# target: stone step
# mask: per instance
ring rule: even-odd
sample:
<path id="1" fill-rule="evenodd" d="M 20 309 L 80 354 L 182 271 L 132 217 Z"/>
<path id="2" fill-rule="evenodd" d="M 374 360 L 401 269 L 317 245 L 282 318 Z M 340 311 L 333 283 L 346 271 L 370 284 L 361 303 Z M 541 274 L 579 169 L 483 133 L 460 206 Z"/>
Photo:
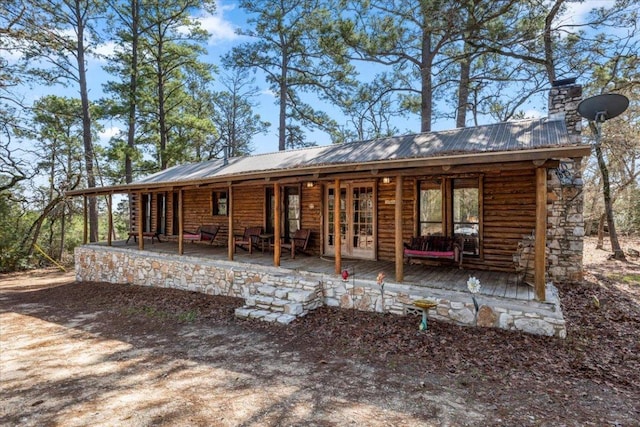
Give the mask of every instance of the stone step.
<path id="1" fill-rule="evenodd" d="M 279 287 L 268 285 L 264 285 L 256 287 L 253 294 L 245 298 L 245 303 L 244 307 L 236 309 L 236 316 L 240 318 L 253 318 L 265 321 L 287 324 L 297 317 L 301 317 L 307 314 L 311 311 L 323 305 L 321 284 L 310 282 L 302 284 L 305 288 L 292 288 L 287 286 Z"/>
<path id="2" fill-rule="evenodd" d="M 270 322 L 275 322 L 283 324 L 288 324 L 295 320 L 296 316 L 294 315 L 282 313 L 278 313 L 267 310 L 259 309 L 254 307 L 244 306 L 235 309 L 235 313 L 236 317 L 247 319 L 257 319 Z"/>

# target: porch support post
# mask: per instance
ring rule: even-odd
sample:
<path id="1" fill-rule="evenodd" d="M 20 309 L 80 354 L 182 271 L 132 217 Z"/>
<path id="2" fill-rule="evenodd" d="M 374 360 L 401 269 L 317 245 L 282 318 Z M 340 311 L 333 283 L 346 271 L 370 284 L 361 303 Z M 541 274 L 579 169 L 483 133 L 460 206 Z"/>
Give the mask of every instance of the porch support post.
<path id="1" fill-rule="evenodd" d="M 395 201 L 395 274 L 397 282 L 403 282 L 404 277 L 403 268 L 403 225 L 402 212 L 403 208 L 402 204 L 403 194 L 403 177 L 399 174 L 396 178 Z"/>
<path id="2" fill-rule="evenodd" d="M 108 229 L 107 244 L 108 246 L 112 246 L 113 223 L 112 206 L 112 193 L 109 193 L 108 196 L 107 200 L 108 216 Z"/>
<path id="3" fill-rule="evenodd" d="M 184 228 L 184 219 L 183 212 L 184 214 L 183 205 L 183 190 L 181 187 L 178 191 L 178 251 L 179 255 L 183 255 L 184 251 L 184 242 L 183 238 Z"/>
<path id="4" fill-rule="evenodd" d="M 138 245 L 138 250 L 144 250 L 143 226 L 143 222 L 144 218 L 143 219 L 142 202 L 142 192 L 137 193 L 136 206 L 137 215 L 136 216 L 138 223 L 137 222 Z"/>
<path id="5" fill-rule="evenodd" d="M 83 244 L 87 245 L 88 239 L 88 202 L 87 197 L 85 194 L 83 197 Z"/>
<path id="6" fill-rule="evenodd" d="M 274 186 L 274 197 L 275 201 L 274 206 L 274 266 L 280 266 L 281 250 L 281 236 L 282 232 L 281 227 L 281 187 L 279 183 L 275 181 Z"/>
<path id="7" fill-rule="evenodd" d="M 233 187 L 229 184 L 228 193 L 227 207 L 228 219 L 228 260 L 233 261 L 234 257 L 234 253 L 235 247 L 234 243 L 233 222 L 233 206 L 234 202 L 233 191 Z"/>
<path id="8" fill-rule="evenodd" d="M 535 294 L 536 300 L 541 301 L 545 301 L 545 277 L 546 255 L 547 212 L 547 171 L 545 167 L 536 168 L 536 217 L 535 240 L 535 251 L 534 272 Z"/>
<path id="9" fill-rule="evenodd" d="M 334 230 L 334 240 L 335 262 L 335 274 L 341 274 L 341 241 L 340 218 L 340 196 L 341 192 L 340 187 L 340 179 L 336 179 L 334 185 L 334 222 L 333 226 Z"/>

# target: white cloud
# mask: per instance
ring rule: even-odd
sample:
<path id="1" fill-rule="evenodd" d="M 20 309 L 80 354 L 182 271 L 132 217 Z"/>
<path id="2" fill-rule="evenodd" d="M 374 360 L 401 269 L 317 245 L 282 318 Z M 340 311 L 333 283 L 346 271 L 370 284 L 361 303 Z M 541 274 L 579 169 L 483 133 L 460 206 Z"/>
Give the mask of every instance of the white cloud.
<path id="1" fill-rule="evenodd" d="M 96 46 L 94 50 L 97 55 L 99 56 L 101 61 L 104 61 L 104 57 L 111 55 L 116 51 L 117 46 L 114 41 L 109 41 L 106 43 L 101 44 L 97 46 Z"/>
<path id="2" fill-rule="evenodd" d="M 214 14 L 205 13 L 202 15 L 194 18 L 201 22 L 202 27 L 210 33 L 209 44 L 212 45 L 222 42 L 235 40 L 240 37 L 236 32 L 236 26 L 231 21 L 226 19 L 224 15 L 225 13 L 234 9 L 234 5 L 223 5 L 219 3 Z"/>
<path id="3" fill-rule="evenodd" d="M 603 7 L 608 8 L 612 7 L 616 1 L 612 0 L 587 0 L 589 1 L 574 2 L 576 1 L 566 3 L 567 9 L 565 13 L 560 18 L 561 24 L 576 25 L 584 24 L 587 21 L 589 13 L 594 9 Z"/>
<path id="4" fill-rule="evenodd" d="M 22 52 L 27 48 L 28 43 L 23 40 L 17 40 L 13 38 L 7 37 L 3 35 L 0 35 L 0 46 L 3 49 L 0 49 L 0 53 L 5 60 L 10 64 L 16 64 L 23 56 Z"/>
<path id="5" fill-rule="evenodd" d="M 112 137 L 117 136 L 121 133 L 121 129 L 117 127 L 113 126 L 111 127 L 107 127 L 102 130 L 98 135 L 100 141 L 104 144 L 106 144 Z"/>

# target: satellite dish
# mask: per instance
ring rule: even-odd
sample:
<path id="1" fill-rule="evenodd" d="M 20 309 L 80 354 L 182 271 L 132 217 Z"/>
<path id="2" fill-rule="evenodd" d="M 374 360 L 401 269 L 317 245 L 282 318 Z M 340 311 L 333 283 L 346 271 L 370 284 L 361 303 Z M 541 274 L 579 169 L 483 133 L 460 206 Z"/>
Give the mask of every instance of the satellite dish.
<path id="1" fill-rule="evenodd" d="M 578 104 L 578 113 L 583 117 L 590 121 L 601 123 L 617 116 L 624 112 L 627 108 L 629 104 L 628 98 L 623 95 L 611 93 L 609 94 L 602 94 L 585 99 Z"/>

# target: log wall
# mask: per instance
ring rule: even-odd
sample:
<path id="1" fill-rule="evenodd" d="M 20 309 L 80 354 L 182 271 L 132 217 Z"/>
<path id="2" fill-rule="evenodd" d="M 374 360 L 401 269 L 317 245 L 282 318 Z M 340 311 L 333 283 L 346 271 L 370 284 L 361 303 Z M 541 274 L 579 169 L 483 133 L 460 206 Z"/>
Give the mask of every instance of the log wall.
<path id="1" fill-rule="evenodd" d="M 226 245 L 228 238 L 228 216 L 211 215 L 211 192 L 216 191 L 227 191 L 227 188 L 203 188 L 183 190 L 184 231 L 194 231 L 201 225 L 216 225 L 221 228 L 215 242 Z M 255 226 L 266 228 L 265 198 L 267 185 L 258 184 L 250 186 L 239 186 L 233 188 L 233 233 L 240 236 L 246 227 Z M 312 230 L 307 252 L 319 255 L 321 246 L 322 202 L 323 186 L 318 184 L 311 188 L 301 185 L 301 227 Z M 178 213 L 173 211 L 173 192 L 169 192 L 167 200 L 168 205 L 167 222 L 167 233 L 176 235 L 178 230 L 173 230 L 173 217 Z"/>
<path id="2" fill-rule="evenodd" d="M 531 169 L 485 172 L 483 179 L 483 205 L 481 245 L 483 249 L 481 258 L 465 257 L 464 266 L 482 269 L 514 271 L 513 255 L 523 237 L 534 232 L 536 220 L 535 183 L 535 169 Z M 260 226 L 264 228 L 266 220 L 265 199 L 267 184 L 240 185 L 233 188 L 233 234 L 241 234 L 247 226 Z M 225 191 L 226 187 L 183 190 L 184 230 L 194 231 L 198 226 L 208 224 L 221 226 L 217 241 L 226 244 L 228 237 L 228 216 L 211 216 L 211 191 Z M 379 177 L 377 184 L 377 259 L 395 261 L 395 179 L 385 185 Z M 323 198 L 325 187 L 321 182 L 312 187 L 301 186 L 301 226 L 311 230 L 308 252 L 320 256 L 323 242 Z M 405 177 L 403 188 L 403 241 L 408 243 L 417 231 L 417 177 Z M 167 233 L 176 234 L 172 226 L 174 193 L 170 191 L 167 195 L 168 210 L 167 219 Z M 154 195 L 152 207 L 154 208 L 153 219 L 154 229 L 156 221 L 155 202 L 158 195 Z"/>
<path id="3" fill-rule="evenodd" d="M 536 204 L 535 169 L 499 172 L 485 175 L 484 180 L 483 244 L 484 262 L 469 259 L 469 264 L 479 268 L 483 266 L 488 269 L 513 271 L 515 267 L 513 257 L 517 250 L 518 244 L 525 235 L 530 235 L 535 230 L 536 220 Z"/>
<path id="4" fill-rule="evenodd" d="M 377 195 L 378 213 L 377 231 L 378 235 L 378 259 L 390 261 L 395 261 L 395 205 L 386 201 L 395 201 L 395 178 L 388 184 L 383 184 L 381 178 L 378 182 L 378 191 Z M 416 180 L 413 178 L 404 178 L 403 185 L 402 211 L 403 223 L 403 242 L 409 242 L 414 234 L 416 227 L 416 220 L 415 216 L 416 208 Z"/>
<path id="5" fill-rule="evenodd" d="M 321 253 L 323 238 L 322 234 L 323 226 L 323 217 L 324 207 L 323 202 L 324 186 L 320 183 L 311 188 L 307 188 L 304 184 L 301 189 L 301 228 L 310 229 L 311 231 L 309 243 L 307 248 L 307 252 L 319 256 Z"/>
<path id="6" fill-rule="evenodd" d="M 524 235 L 530 235 L 536 227 L 535 170 L 533 169 L 485 173 L 483 179 L 482 205 L 483 209 L 483 223 L 481 241 L 483 257 L 477 258 L 466 256 L 463 264 L 472 268 L 505 271 L 512 271 L 516 268 L 512 257 L 517 252 L 518 243 L 522 240 Z M 395 261 L 394 211 L 396 207 L 392 204 L 385 204 L 385 200 L 395 199 L 395 185 L 393 181 L 389 184 L 378 183 L 378 258 L 387 261 Z M 403 194 L 403 241 L 408 242 L 417 233 L 418 211 L 417 178 L 408 177 L 404 179 Z"/>

